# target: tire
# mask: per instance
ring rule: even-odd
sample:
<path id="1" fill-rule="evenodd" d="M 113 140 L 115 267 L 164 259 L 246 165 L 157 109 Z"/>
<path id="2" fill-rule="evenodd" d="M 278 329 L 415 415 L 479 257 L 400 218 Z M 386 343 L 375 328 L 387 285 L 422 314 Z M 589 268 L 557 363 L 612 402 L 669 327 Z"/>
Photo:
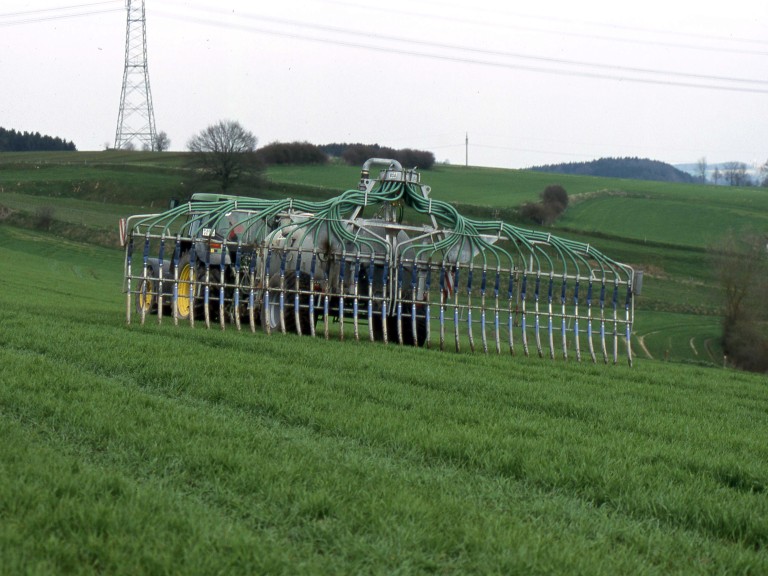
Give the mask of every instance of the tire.
<path id="1" fill-rule="evenodd" d="M 157 312 L 157 293 L 158 285 L 157 281 L 153 279 L 154 273 L 150 267 L 147 272 L 147 277 L 140 279 L 137 291 L 135 297 L 135 306 L 136 312 L 140 315 L 144 313 L 145 315 L 152 314 Z"/>
<path id="2" fill-rule="evenodd" d="M 280 291 L 280 275 L 275 273 L 270 280 L 269 285 L 270 300 L 268 308 L 262 304 L 261 311 L 261 324 L 263 329 L 268 332 L 281 332 L 279 303 Z M 284 318 L 286 333 L 297 333 L 296 317 L 294 307 L 294 298 L 297 287 L 296 275 L 294 271 L 285 272 L 285 287 Z M 310 334 L 311 325 L 308 308 L 304 308 L 308 305 L 308 295 L 300 295 L 301 302 L 300 313 L 301 333 L 305 335 Z M 309 276 L 301 273 L 299 286 L 302 291 L 308 290 L 310 286 Z"/>
<path id="3" fill-rule="evenodd" d="M 191 284 L 192 270 L 190 254 L 188 251 L 180 256 L 178 267 L 178 294 L 176 300 L 176 316 L 181 320 L 189 319 L 193 306 L 199 307 L 198 298 L 200 291 L 199 278 L 199 274 L 196 274 L 194 288 Z"/>

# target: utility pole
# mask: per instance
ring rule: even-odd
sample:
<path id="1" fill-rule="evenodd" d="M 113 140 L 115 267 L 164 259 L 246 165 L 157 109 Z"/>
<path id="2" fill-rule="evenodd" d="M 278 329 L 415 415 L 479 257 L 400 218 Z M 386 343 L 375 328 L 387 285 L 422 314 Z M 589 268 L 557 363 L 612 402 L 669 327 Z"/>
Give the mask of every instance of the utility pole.
<path id="1" fill-rule="evenodd" d="M 156 131 L 147 62 L 146 23 L 144 0 L 126 0 L 127 20 L 126 28 L 125 61 L 119 112 L 114 147 L 118 149 L 132 149 L 138 145 L 142 148 L 154 150 L 156 141 Z"/>
<path id="2" fill-rule="evenodd" d="M 465 133 L 465 167 L 468 167 L 468 133 L 469 132 Z"/>

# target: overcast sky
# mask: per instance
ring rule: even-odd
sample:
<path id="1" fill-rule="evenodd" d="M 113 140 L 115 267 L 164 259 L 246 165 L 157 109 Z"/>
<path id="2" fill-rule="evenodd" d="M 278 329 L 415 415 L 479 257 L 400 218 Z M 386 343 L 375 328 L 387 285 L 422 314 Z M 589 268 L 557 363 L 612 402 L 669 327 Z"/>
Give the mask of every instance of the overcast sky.
<path id="1" fill-rule="evenodd" d="M 604 156 L 639 156 L 675 163 L 694 162 L 703 156 L 711 163 L 734 160 L 760 164 L 768 160 L 768 1 L 703 2 L 699 0 L 584 1 L 396 0 L 146 0 L 148 63 L 157 129 L 167 132 L 173 150 L 183 150 L 192 135 L 219 119 L 235 119 L 257 136 L 261 145 L 275 141 L 358 142 L 431 150 L 439 161 L 464 164 L 467 133 L 470 165 L 522 168 L 532 165 L 590 160 Z M 114 144 L 124 64 L 126 20 L 125 0 L 4 0 L 0 5 L 0 126 L 58 136 L 74 142 L 79 150 L 99 150 Z"/>

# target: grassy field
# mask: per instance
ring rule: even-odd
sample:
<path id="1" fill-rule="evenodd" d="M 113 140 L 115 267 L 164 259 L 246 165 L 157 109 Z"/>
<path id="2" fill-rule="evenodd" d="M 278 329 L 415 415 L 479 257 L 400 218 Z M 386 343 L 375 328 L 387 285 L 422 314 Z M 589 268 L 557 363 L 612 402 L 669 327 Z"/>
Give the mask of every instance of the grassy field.
<path id="1" fill-rule="evenodd" d="M 512 574 L 764 574 L 768 569 L 768 447 L 767 389 L 762 375 L 639 359 L 633 369 L 520 358 L 444 353 L 374 344 L 175 327 L 171 323 L 125 326 L 120 290 L 122 259 L 119 251 L 67 241 L 39 232 L 0 226 L 0 431 L 0 552 L 3 573 L 354 574 Z M 648 331 L 681 322 L 672 315 L 648 326 Z"/>
<path id="2" fill-rule="evenodd" d="M 588 233 L 594 232 L 625 238 L 683 246 L 706 248 L 717 239 L 712 237 L 713 230 L 721 231 L 750 229 L 758 231 L 768 228 L 768 192 L 759 188 L 734 188 L 550 174 L 525 171 L 484 168 L 480 169 L 438 165 L 431 170 L 422 172 L 422 182 L 432 187 L 432 196 L 437 199 L 486 209 L 485 218 L 492 218 L 496 210 L 538 200 L 539 193 L 550 184 L 559 184 L 565 187 L 573 205 L 555 228 L 564 227 Z M 324 187 L 337 191 L 355 187 L 359 174 L 359 168 L 337 164 L 320 168 L 308 166 L 272 167 L 267 175 L 276 181 Z"/>
<path id="3" fill-rule="evenodd" d="M 706 249 L 728 227 L 765 229 L 768 194 L 758 189 L 730 189 L 573 177 L 557 178 L 568 190 L 574 203 L 553 232 L 594 245 L 608 255 L 646 270 L 644 292 L 637 302 L 634 367 L 451 353 L 372 344 L 172 326 L 172 322 L 125 326 L 121 252 L 111 247 L 117 217 L 163 209 L 169 199 L 190 192 L 183 153 L 0 154 L 0 267 L 0 432 L 0 555 L 3 574 L 110 573 L 408 574 L 412 573 L 649 574 L 760 574 L 768 572 L 768 458 L 765 378 L 721 368 L 717 290 Z M 436 197 L 458 203 L 485 217 L 535 198 L 554 176 L 526 172 L 441 166 L 422 175 Z M 321 168 L 271 168 L 269 194 L 288 192 L 325 197 L 356 185 L 359 169 L 335 165 Z M 40 209 L 51 207 L 55 221 L 47 232 L 38 230 Z"/>
<path id="4" fill-rule="evenodd" d="M 638 311 L 637 334 L 655 331 L 656 315 L 681 314 L 679 330 L 668 338 L 707 341 L 715 357 L 721 356 L 710 327 L 719 311 L 718 291 L 707 250 L 728 229 L 765 229 L 768 210 L 768 196 L 763 189 L 737 189 L 554 175 L 529 172 L 439 165 L 422 174 L 423 181 L 433 187 L 432 196 L 458 203 L 466 213 L 479 218 L 505 218 L 522 202 L 534 200 L 543 188 L 557 181 L 567 187 L 573 203 L 562 220 L 547 230 L 598 247 L 602 252 L 645 271 L 644 293 L 636 302 Z M 11 211 L 10 222 L 24 226 L 42 228 L 72 239 L 116 245 L 116 220 L 129 214 L 163 211 L 171 198 L 183 199 L 197 187 L 185 166 L 186 154 L 125 153 L 113 151 L 80 153 L 28 153 L 0 155 L 0 217 Z M 267 187 L 254 193 L 262 197 L 274 197 L 287 194 L 309 198 L 324 198 L 356 185 L 360 170 L 337 163 L 322 167 L 272 167 L 267 173 Z M 651 355 L 676 360 L 706 362 L 710 355 L 695 354 L 691 346 L 661 346 Z M 53 226 L 44 225 L 39 214 L 52 214 Z M 648 338 L 652 349 L 658 335 Z"/>
<path id="5" fill-rule="evenodd" d="M 683 247 L 707 248 L 717 244 L 719 235 L 713 235 L 714 229 L 723 233 L 751 231 L 755 232 L 768 229 L 768 191 L 758 189 L 731 193 L 725 189 L 718 201 L 695 200 L 681 196 L 651 197 L 612 196 L 607 194 L 579 202 L 568 210 L 560 225 L 576 227 L 587 232 L 597 232 L 646 242 L 650 241 Z"/>
<path id="6" fill-rule="evenodd" d="M 498 217 L 499 211 L 538 199 L 538 194 L 549 184 L 562 184 L 568 191 L 573 205 L 554 229 L 567 229 L 577 232 L 681 247 L 706 248 L 717 242 L 718 236 L 732 230 L 764 230 L 768 225 L 768 194 L 761 188 L 733 188 L 560 175 L 513 170 L 436 165 L 432 170 L 422 172 L 422 182 L 431 186 L 433 197 L 471 208 L 479 217 L 490 219 Z M 9 194 L 49 198 L 53 202 L 61 198 L 122 205 L 135 205 L 162 210 L 171 198 L 184 200 L 200 186 L 184 167 L 185 154 L 126 153 L 113 151 L 82 153 L 17 153 L 0 155 L 0 200 Z M 326 166 L 280 166 L 271 168 L 265 173 L 269 183 L 260 193 L 273 194 L 283 186 L 297 185 L 302 197 L 327 197 L 357 186 L 360 168 L 333 163 Z"/>

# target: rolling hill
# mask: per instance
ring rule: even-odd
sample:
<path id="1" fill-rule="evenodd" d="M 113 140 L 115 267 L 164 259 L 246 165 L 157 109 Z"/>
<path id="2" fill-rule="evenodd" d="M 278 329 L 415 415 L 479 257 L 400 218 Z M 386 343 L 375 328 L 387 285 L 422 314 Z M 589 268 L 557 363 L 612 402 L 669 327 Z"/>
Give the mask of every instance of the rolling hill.
<path id="1" fill-rule="evenodd" d="M 644 292 L 637 302 L 636 330 L 649 357 L 721 365 L 717 334 L 719 307 L 718 287 L 707 253 L 728 230 L 768 229 L 768 195 L 756 188 L 729 188 L 726 195 L 719 187 L 553 174 L 526 171 L 438 166 L 422 173 L 422 181 L 432 186 L 432 196 L 450 201 L 471 216 L 486 219 L 515 217 L 515 206 L 534 199 L 545 186 L 557 182 L 567 189 L 572 202 L 563 219 L 547 231 L 594 245 L 604 253 L 646 271 Z M 111 152 L 2 154 L 0 160 L 0 215 L 6 223 L 35 228 L 41 226 L 41 214 L 52 214 L 48 231 L 59 236 L 116 246 L 116 219 L 129 214 L 162 211 L 171 199 L 184 199 L 197 188 L 184 165 L 184 154 Z M 265 197 L 293 196 L 311 199 L 328 198 L 356 185 L 360 170 L 336 163 L 321 167 L 282 166 L 269 169 L 262 189 L 239 191 Z M 655 326 L 669 324 L 655 315 L 679 314 L 683 329 L 666 334 Z M 685 331 L 686 320 L 690 320 L 690 331 Z"/>
<path id="2" fill-rule="evenodd" d="M 635 158 L 602 158 L 593 161 L 539 166 L 528 168 L 533 171 L 562 174 L 643 180 L 647 180 L 678 183 L 691 183 L 695 180 L 690 174 L 671 165 L 655 160 Z"/>

